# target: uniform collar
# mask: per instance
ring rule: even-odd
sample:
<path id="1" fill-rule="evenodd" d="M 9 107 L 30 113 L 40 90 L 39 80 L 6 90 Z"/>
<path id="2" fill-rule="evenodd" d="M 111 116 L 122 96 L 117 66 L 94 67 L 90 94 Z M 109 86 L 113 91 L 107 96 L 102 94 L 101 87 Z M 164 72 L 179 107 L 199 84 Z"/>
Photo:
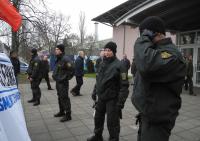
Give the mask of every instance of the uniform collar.
<path id="1" fill-rule="evenodd" d="M 165 38 L 161 40 L 156 43 L 156 45 L 163 45 L 167 44 L 172 43 L 172 42 L 171 38 Z"/>

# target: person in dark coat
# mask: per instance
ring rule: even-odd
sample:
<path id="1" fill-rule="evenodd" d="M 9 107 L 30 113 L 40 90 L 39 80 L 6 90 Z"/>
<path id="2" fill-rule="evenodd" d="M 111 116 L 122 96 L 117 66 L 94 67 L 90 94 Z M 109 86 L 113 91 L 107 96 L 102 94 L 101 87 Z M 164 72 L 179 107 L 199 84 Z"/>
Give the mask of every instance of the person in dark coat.
<path id="1" fill-rule="evenodd" d="M 137 70 L 135 80 L 136 84 L 134 85 L 132 97 L 131 99 L 133 104 L 139 112 L 141 116 L 138 116 L 140 120 L 138 135 L 138 141 L 169 141 L 169 137 L 173 128 L 175 124 L 175 121 L 178 115 L 178 112 L 181 106 L 181 99 L 180 95 L 182 91 L 182 87 L 184 82 L 184 78 L 186 73 L 186 67 L 185 62 L 180 52 L 177 47 L 173 44 L 171 39 L 165 37 L 165 28 L 163 20 L 160 18 L 155 16 L 151 16 L 143 20 L 139 26 L 141 36 L 136 40 L 134 48 L 134 52 L 135 62 Z"/>
<path id="2" fill-rule="evenodd" d="M 116 55 L 116 51 L 117 45 L 113 42 L 109 42 L 105 45 L 104 50 L 104 61 L 100 64 L 97 75 L 96 80 L 96 84 L 93 91 L 92 95 L 92 99 L 96 102 L 95 110 L 94 123 L 95 127 L 94 128 L 94 135 L 88 138 L 87 141 L 103 141 L 102 133 L 104 128 L 105 114 L 107 114 L 107 124 L 110 137 L 109 136 L 109 141 L 119 141 L 120 127 L 120 118 L 122 118 L 122 110 L 124 107 L 125 102 L 128 96 L 129 90 L 128 91 L 129 84 L 128 79 L 128 75 L 125 67 L 120 60 L 117 59 Z"/>
<path id="3" fill-rule="evenodd" d="M 127 71 L 128 74 L 128 70 L 130 69 L 130 62 L 128 58 L 127 60 L 127 55 L 125 54 L 123 54 L 123 59 L 121 60 L 122 64 L 124 64 Z"/>
<path id="4" fill-rule="evenodd" d="M 136 68 L 135 59 L 133 58 L 131 66 L 131 73 L 133 77 L 135 77 L 137 69 Z"/>
<path id="5" fill-rule="evenodd" d="M 44 55 L 46 56 L 43 56 L 42 65 L 43 78 L 44 78 L 47 84 L 48 88 L 48 90 L 53 90 L 50 83 L 49 76 L 49 68 L 50 68 L 48 60 L 48 56 Z"/>
<path id="6" fill-rule="evenodd" d="M 136 68 L 135 59 L 133 58 L 131 66 L 131 73 L 133 78 L 133 82 L 130 84 L 133 85 L 134 83 L 134 81 L 137 69 Z"/>
<path id="7" fill-rule="evenodd" d="M 100 50 L 100 55 L 99 53 L 100 56 L 99 57 L 96 61 L 96 66 L 95 64 L 96 72 L 98 72 L 99 67 L 102 62 L 103 62 L 104 54 L 104 50 L 102 50 L 104 49 Z"/>
<path id="8" fill-rule="evenodd" d="M 188 60 L 187 63 L 187 73 L 185 83 L 185 85 L 186 91 L 189 85 L 189 94 L 195 96 L 197 95 L 195 93 L 194 95 L 193 88 L 193 79 L 192 81 L 193 73 L 193 63 L 192 56 L 190 55 L 187 60 Z"/>
<path id="9" fill-rule="evenodd" d="M 71 120 L 71 104 L 70 99 L 68 94 L 69 86 L 69 81 L 71 78 L 74 71 L 73 63 L 69 57 L 65 56 L 65 52 L 64 48 L 65 48 L 63 44 L 61 44 L 56 46 L 55 53 L 56 57 L 57 57 L 55 69 L 54 69 L 52 77 L 56 82 L 56 87 L 58 98 L 59 110 L 60 111 L 53 116 L 56 117 L 62 117 L 60 121 L 61 122 L 65 122 Z"/>
<path id="10" fill-rule="evenodd" d="M 19 61 L 17 53 L 15 51 L 11 51 L 10 54 L 10 59 L 13 66 L 15 76 L 16 80 L 16 83 L 18 87 L 18 78 L 17 77 L 20 72 L 20 61 Z"/>
<path id="11" fill-rule="evenodd" d="M 31 103 L 34 102 L 33 106 L 36 106 L 40 104 L 41 92 L 40 87 L 39 87 L 42 77 L 42 67 L 40 58 L 39 58 L 37 53 L 37 49 L 33 48 L 31 51 L 31 58 L 28 69 L 27 68 L 28 79 L 30 80 L 32 92 L 33 94 L 33 98 L 27 102 Z"/>
<path id="12" fill-rule="evenodd" d="M 87 70 L 88 73 L 94 73 L 94 66 L 93 62 L 90 58 L 89 56 L 86 62 Z"/>
<path id="13" fill-rule="evenodd" d="M 81 87 L 83 84 L 84 68 L 84 53 L 83 51 L 79 51 L 78 55 L 79 53 L 79 55 L 75 61 L 75 69 L 76 83 L 77 83 L 75 87 L 73 87 L 71 91 L 69 92 L 71 92 L 73 96 L 79 96 L 81 95 L 80 92 Z"/>

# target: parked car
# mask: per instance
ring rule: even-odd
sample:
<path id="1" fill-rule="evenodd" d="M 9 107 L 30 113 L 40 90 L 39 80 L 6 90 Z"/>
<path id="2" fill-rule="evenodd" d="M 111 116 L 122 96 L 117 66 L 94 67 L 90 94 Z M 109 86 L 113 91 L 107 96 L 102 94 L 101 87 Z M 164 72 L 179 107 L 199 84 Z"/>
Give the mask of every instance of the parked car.
<path id="1" fill-rule="evenodd" d="M 26 63 L 22 61 L 20 61 L 20 73 L 26 73 L 27 70 L 29 65 Z"/>

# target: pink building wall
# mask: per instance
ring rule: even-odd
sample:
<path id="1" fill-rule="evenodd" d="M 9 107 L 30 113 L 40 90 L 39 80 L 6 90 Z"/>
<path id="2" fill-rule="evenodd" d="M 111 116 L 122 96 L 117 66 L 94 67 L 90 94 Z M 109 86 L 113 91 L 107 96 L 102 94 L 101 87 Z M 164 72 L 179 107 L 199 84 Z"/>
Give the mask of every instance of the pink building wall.
<path id="1" fill-rule="evenodd" d="M 139 31 L 138 27 L 134 28 L 128 25 L 121 25 L 117 27 L 113 27 L 113 41 L 116 42 L 117 46 L 117 58 L 121 60 L 123 56 L 123 50 L 126 55 L 127 53 L 127 57 L 132 63 L 132 59 L 134 56 L 134 50 L 133 50 L 136 39 L 139 37 Z M 171 37 L 174 44 L 175 42 L 176 44 L 176 37 L 175 35 L 171 35 L 168 31 L 166 34 L 167 37 Z"/>

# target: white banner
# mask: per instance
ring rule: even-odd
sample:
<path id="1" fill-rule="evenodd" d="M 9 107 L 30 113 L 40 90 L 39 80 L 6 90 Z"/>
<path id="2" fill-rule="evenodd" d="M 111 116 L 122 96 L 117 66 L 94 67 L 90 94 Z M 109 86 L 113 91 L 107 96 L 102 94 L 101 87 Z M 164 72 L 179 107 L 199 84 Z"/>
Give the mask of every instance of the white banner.
<path id="1" fill-rule="evenodd" d="M 16 82 L 13 69 L 10 60 L 4 53 L 0 53 L 0 141 L 31 141 L 31 140 L 27 131 L 26 123 L 25 122 L 24 115 L 21 103 L 20 97 L 20 93 L 16 85 Z"/>

